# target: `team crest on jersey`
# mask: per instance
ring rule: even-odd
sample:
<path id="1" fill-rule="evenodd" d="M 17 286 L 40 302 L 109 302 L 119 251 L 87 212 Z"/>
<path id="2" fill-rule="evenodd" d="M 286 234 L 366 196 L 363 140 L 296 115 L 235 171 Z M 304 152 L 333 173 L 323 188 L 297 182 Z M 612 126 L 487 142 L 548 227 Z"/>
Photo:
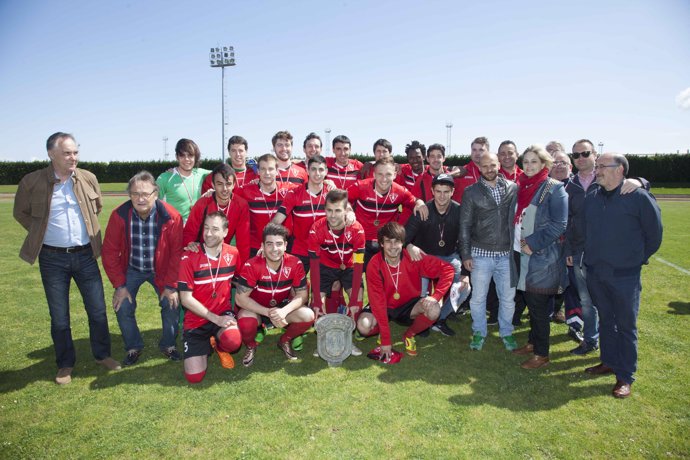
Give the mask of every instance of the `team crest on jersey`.
<path id="1" fill-rule="evenodd" d="M 284 189 L 279 189 L 278 192 L 282 197 L 285 197 L 288 191 L 287 189 L 283 188 Z"/>
<path id="2" fill-rule="evenodd" d="M 394 202 L 395 201 L 397 200 L 398 196 L 396 193 L 391 193 L 390 196 L 390 200 Z"/>
<path id="3" fill-rule="evenodd" d="M 291 267 L 284 267 L 283 269 L 283 273 L 285 277 L 289 277 L 289 276 L 291 272 Z"/>
<path id="4" fill-rule="evenodd" d="M 352 235 L 350 231 L 346 231 L 344 234 L 345 238 L 347 241 L 351 241 L 352 237 Z"/>
<path id="5" fill-rule="evenodd" d="M 230 265 L 234 257 L 232 254 L 227 254 L 227 253 L 223 255 L 223 259 L 225 260 L 226 264 Z"/>

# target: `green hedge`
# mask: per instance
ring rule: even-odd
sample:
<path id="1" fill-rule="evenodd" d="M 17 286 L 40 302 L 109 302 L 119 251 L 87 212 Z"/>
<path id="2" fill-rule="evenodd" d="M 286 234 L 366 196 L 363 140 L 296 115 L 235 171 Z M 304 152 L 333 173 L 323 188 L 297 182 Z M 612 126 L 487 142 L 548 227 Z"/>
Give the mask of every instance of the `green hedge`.
<path id="1" fill-rule="evenodd" d="M 630 165 L 630 175 L 644 177 L 653 182 L 671 183 L 682 182 L 687 182 L 690 177 L 690 154 L 659 154 L 645 156 L 627 155 Z M 108 163 L 100 162 L 80 162 L 79 166 L 94 173 L 102 183 L 127 182 L 135 173 L 144 169 L 149 171 L 156 177 L 166 170 L 175 166 L 177 162 L 171 161 L 158 161 L 124 162 L 113 161 Z M 16 185 L 24 175 L 47 166 L 47 161 L 36 162 L 0 162 L 0 185 Z M 464 165 L 469 161 L 469 156 L 453 156 L 446 158 L 445 164 L 449 166 Z M 207 159 L 201 161 L 201 168 L 212 169 L 219 163 L 219 159 Z M 363 162 L 373 160 L 371 156 L 357 155 L 351 156 Z M 403 164 L 406 160 L 405 156 L 395 156 L 395 161 Z"/>

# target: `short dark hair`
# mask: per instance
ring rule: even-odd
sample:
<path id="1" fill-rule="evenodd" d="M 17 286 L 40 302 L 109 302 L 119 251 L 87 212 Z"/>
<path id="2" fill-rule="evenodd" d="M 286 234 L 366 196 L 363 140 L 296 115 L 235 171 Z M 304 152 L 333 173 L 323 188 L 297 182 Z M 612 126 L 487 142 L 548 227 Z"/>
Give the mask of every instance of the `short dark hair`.
<path id="1" fill-rule="evenodd" d="M 323 144 L 321 138 L 316 133 L 312 132 L 308 134 L 303 143 L 303 148 L 307 148 L 306 147 L 307 142 L 313 139 L 317 139 L 322 147 Z"/>
<path id="2" fill-rule="evenodd" d="M 234 169 L 224 162 L 215 166 L 211 173 L 211 179 L 213 183 L 216 174 L 220 174 L 227 181 L 229 177 L 233 177 L 233 183 L 235 184 L 237 183 L 236 176 Z"/>
<path id="3" fill-rule="evenodd" d="M 228 229 L 228 219 L 224 212 L 218 210 L 216 211 L 208 214 L 205 219 L 207 219 L 217 217 L 221 218 L 222 224 L 224 229 Z"/>
<path id="4" fill-rule="evenodd" d="M 421 152 L 423 157 L 426 158 L 427 154 L 427 150 L 425 145 L 416 140 L 414 140 L 410 142 L 412 143 L 406 145 L 405 150 L 406 155 L 408 155 L 412 152 L 417 149 L 420 149 Z"/>
<path id="5" fill-rule="evenodd" d="M 490 150 L 490 146 L 488 138 L 483 136 L 482 136 L 475 138 L 471 143 L 471 145 L 476 144 L 478 144 L 486 146 L 487 150 Z"/>
<path id="6" fill-rule="evenodd" d="M 272 146 L 275 146 L 275 144 L 279 139 L 284 140 L 288 140 L 292 144 L 293 140 L 293 136 L 286 130 L 284 131 L 280 131 L 275 134 L 272 138 L 271 142 Z"/>
<path id="7" fill-rule="evenodd" d="M 379 245 L 383 245 L 384 237 L 392 240 L 398 240 L 404 243 L 406 234 L 403 226 L 396 222 L 388 222 L 382 227 L 378 231 L 377 237 Z"/>
<path id="8" fill-rule="evenodd" d="M 277 164 L 277 159 L 274 155 L 270 153 L 268 153 L 261 155 L 257 160 L 257 165 L 258 165 L 262 162 L 266 162 L 271 161 Z"/>
<path id="9" fill-rule="evenodd" d="M 307 168 L 308 170 L 313 163 L 326 164 L 326 159 L 321 155 L 314 155 L 313 157 L 309 159 L 307 164 Z"/>
<path id="10" fill-rule="evenodd" d="M 76 143 L 76 140 L 72 134 L 61 132 L 56 132 L 47 139 L 46 146 L 47 151 L 53 150 L 57 146 L 58 142 L 64 139 L 70 139 Z"/>
<path id="11" fill-rule="evenodd" d="M 265 242 L 268 236 L 281 236 L 287 242 L 289 235 L 288 230 L 282 225 L 275 223 L 268 223 L 264 228 L 262 235 L 262 242 Z"/>
<path id="12" fill-rule="evenodd" d="M 396 163 L 392 157 L 388 157 L 384 158 L 381 158 L 374 163 L 374 169 L 375 169 L 380 165 L 387 165 L 389 164 L 394 166 L 395 168 Z"/>
<path id="13" fill-rule="evenodd" d="M 595 154 L 598 153 L 596 150 L 594 145 L 592 141 L 588 139 L 585 138 L 577 140 L 574 144 L 573 143 L 572 150 L 578 144 L 584 143 L 588 143 L 591 146 L 592 150 Z"/>
<path id="14" fill-rule="evenodd" d="M 445 147 L 441 144 L 437 143 L 433 143 L 435 144 L 430 145 L 427 150 L 427 154 L 433 150 L 440 150 L 442 154 L 444 158 L 445 156 Z"/>
<path id="15" fill-rule="evenodd" d="M 499 144 L 499 151 L 503 146 L 508 145 L 512 145 L 515 149 L 517 155 L 517 147 L 515 143 L 511 140 L 505 140 Z"/>
<path id="16" fill-rule="evenodd" d="M 159 192 L 159 187 L 153 175 L 149 171 L 143 170 L 137 173 L 133 176 L 132 176 L 128 182 L 127 189 L 128 194 L 135 182 L 148 182 L 152 184 L 155 192 Z"/>
<path id="17" fill-rule="evenodd" d="M 348 193 L 346 190 L 338 189 L 334 189 L 329 191 L 325 198 L 326 203 L 339 203 L 343 201 L 343 200 L 348 201 Z"/>
<path id="18" fill-rule="evenodd" d="M 176 157 L 180 156 L 183 153 L 192 153 L 195 159 L 194 166 L 198 168 L 201 154 L 199 147 L 193 140 L 182 138 L 176 143 L 175 149 Z"/>
<path id="19" fill-rule="evenodd" d="M 248 151 L 248 144 L 247 140 L 243 137 L 238 135 L 233 135 L 235 136 L 230 137 L 228 141 L 227 147 L 228 151 L 230 150 L 231 146 L 232 145 L 236 144 L 240 144 L 244 145 L 246 151 L 247 149 Z"/>
<path id="20" fill-rule="evenodd" d="M 381 138 L 374 142 L 372 149 L 372 153 L 375 151 L 377 146 L 381 146 L 386 149 L 392 154 L 393 150 L 393 148 L 391 142 L 385 139 Z"/>
<path id="21" fill-rule="evenodd" d="M 343 135 L 338 135 L 333 139 L 332 143 L 332 147 L 336 147 L 335 146 L 336 143 L 340 143 L 347 144 L 351 146 L 351 142 L 349 138 L 347 136 Z"/>

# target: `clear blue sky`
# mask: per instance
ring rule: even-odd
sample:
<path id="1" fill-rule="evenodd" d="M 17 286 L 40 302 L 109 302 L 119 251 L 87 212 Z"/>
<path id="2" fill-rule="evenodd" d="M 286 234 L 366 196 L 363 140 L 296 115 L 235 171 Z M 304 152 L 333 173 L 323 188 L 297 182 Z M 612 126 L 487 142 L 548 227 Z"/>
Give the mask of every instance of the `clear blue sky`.
<path id="1" fill-rule="evenodd" d="M 45 139 L 55 131 L 73 132 L 81 146 L 81 160 L 101 161 L 163 158 L 163 136 L 172 155 L 176 139 L 188 137 L 199 143 L 204 157 L 221 157 L 221 71 L 208 65 L 209 47 L 226 44 L 235 46 L 237 66 L 226 70 L 228 114 L 226 135 L 241 134 L 247 138 L 252 156 L 271 151 L 270 138 L 278 129 L 292 131 L 300 154 L 302 141 L 310 131 L 349 135 L 355 152 L 368 153 L 377 137 L 389 138 L 397 155 L 411 139 L 446 144 L 446 122 L 452 122 L 452 153 L 468 154 L 471 139 L 482 134 L 490 139 L 493 151 L 503 139 L 513 139 L 521 150 L 530 144 L 559 140 L 569 148 L 576 139 L 586 137 L 605 144 L 604 150 L 631 153 L 686 151 L 690 146 L 690 96 L 678 97 L 690 84 L 690 0 L 554 1 L 274 1 L 66 1 L 0 0 L 0 128 L 4 136 L 0 160 L 45 159 Z"/>

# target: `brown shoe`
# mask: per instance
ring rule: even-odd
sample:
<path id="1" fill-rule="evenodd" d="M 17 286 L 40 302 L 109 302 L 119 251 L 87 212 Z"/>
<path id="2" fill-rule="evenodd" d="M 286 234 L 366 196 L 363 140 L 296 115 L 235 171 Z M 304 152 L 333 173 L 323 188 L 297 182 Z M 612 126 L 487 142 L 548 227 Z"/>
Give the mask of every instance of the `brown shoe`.
<path id="1" fill-rule="evenodd" d="M 251 366 L 254 362 L 256 351 L 256 347 L 247 347 L 245 354 L 242 361 L 243 366 L 247 367 Z"/>
<path id="2" fill-rule="evenodd" d="M 629 397 L 631 394 L 631 384 L 626 383 L 618 379 L 612 391 L 612 394 L 615 398 L 622 399 Z"/>
<path id="3" fill-rule="evenodd" d="M 591 375 L 604 375 L 613 373 L 613 369 L 609 367 L 602 363 L 598 364 L 598 365 L 586 368 L 584 372 Z"/>
<path id="4" fill-rule="evenodd" d="M 63 385 L 71 383 L 71 374 L 74 368 L 70 367 L 65 367 L 67 368 L 60 368 L 56 376 L 55 381 L 58 385 Z"/>
<path id="5" fill-rule="evenodd" d="M 528 355 L 533 353 L 534 349 L 534 348 L 533 344 L 528 343 L 524 346 L 516 349 L 512 351 L 513 354 L 520 355 Z"/>
<path id="6" fill-rule="evenodd" d="M 287 359 L 293 361 L 298 359 L 298 358 L 294 353 L 291 347 L 290 342 L 290 341 L 285 342 L 281 342 L 279 341 L 277 345 L 279 349 L 281 349 L 285 355 Z"/>
<path id="7" fill-rule="evenodd" d="M 101 360 L 96 360 L 97 363 L 101 365 L 108 370 L 113 371 L 117 370 L 121 370 L 121 366 L 120 363 L 115 360 L 111 357 L 108 357 Z"/>
<path id="8" fill-rule="evenodd" d="M 522 369 L 535 369 L 540 368 L 546 366 L 549 362 L 548 356 L 533 355 L 532 357 L 521 364 Z"/>
<path id="9" fill-rule="evenodd" d="M 560 310 L 553 315 L 553 322 L 557 323 L 562 324 L 566 322 L 566 318 L 564 312 L 561 310 Z"/>

